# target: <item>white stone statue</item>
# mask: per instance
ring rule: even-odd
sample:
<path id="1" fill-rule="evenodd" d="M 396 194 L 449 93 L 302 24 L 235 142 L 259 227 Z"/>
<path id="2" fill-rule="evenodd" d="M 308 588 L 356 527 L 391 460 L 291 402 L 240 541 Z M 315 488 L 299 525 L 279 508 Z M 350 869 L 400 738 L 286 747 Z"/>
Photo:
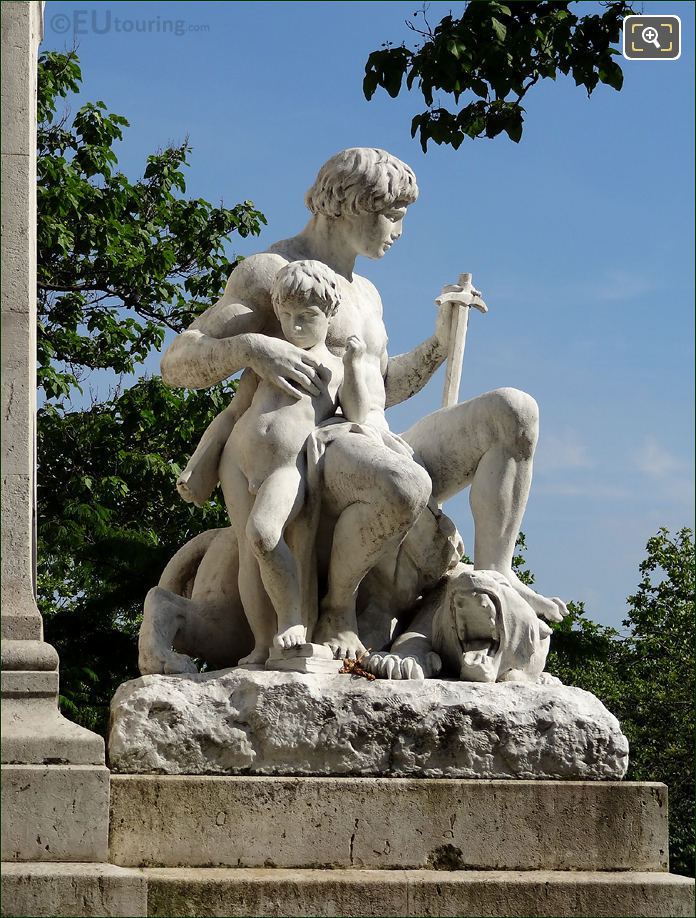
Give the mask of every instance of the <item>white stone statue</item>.
<path id="1" fill-rule="evenodd" d="M 179 551 L 147 598 L 140 640 L 140 668 L 143 673 L 194 672 L 192 657 L 204 658 L 211 666 L 263 663 L 273 645 L 283 648 L 309 640 L 328 646 L 337 658 L 358 656 L 373 648 L 366 662 L 380 677 L 423 678 L 445 671 L 472 681 L 541 678 L 550 630 L 538 618 L 559 621 L 567 609 L 561 600 L 544 598 L 522 583 L 511 568 L 514 548 L 529 492 L 538 428 L 537 405 L 531 397 L 513 388 L 499 389 L 428 415 L 400 437 L 388 432 L 384 409 L 409 398 L 422 388 L 447 356 L 455 309 L 485 306 L 469 283 L 443 287 L 434 335 L 407 354 L 389 358 L 380 297 L 372 283 L 354 272 L 356 257 L 381 258 L 400 237 L 406 211 L 419 194 L 411 168 L 382 150 L 355 148 L 336 154 L 321 169 L 305 200 L 312 215 L 304 231 L 242 261 L 232 273 L 221 298 L 172 342 L 161 363 L 167 385 L 203 388 L 245 371 L 233 402 L 209 427 L 177 484 L 184 499 L 203 504 L 220 482 L 233 526 L 197 536 Z M 455 528 L 439 509 L 442 502 L 468 486 L 475 529 L 473 572 L 457 567 L 463 549 Z M 319 618 L 312 634 L 318 590 Z"/>

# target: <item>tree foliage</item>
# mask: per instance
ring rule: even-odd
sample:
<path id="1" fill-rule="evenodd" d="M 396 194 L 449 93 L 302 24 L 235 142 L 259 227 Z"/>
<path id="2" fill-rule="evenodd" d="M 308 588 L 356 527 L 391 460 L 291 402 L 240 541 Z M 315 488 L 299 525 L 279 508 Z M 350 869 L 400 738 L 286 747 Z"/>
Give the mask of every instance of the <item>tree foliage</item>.
<path id="1" fill-rule="evenodd" d="M 362 90 L 369 100 L 380 87 L 395 99 L 405 83 L 407 89 L 419 88 L 428 109 L 412 118 L 411 136 L 418 134 L 424 153 L 430 141 L 458 149 L 465 138 L 494 137 L 504 132 L 516 143 L 522 138 L 525 109 L 521 101 L 541 79 L 555 80 L 558 74 L 569 75 L 590 95 L 600 82 L 620 91 L 624 76 L 616 58 L 620 56 L 619 43 L 623 17 L 632 10 L 627 2 L 605 2 L 601 13 L 575 14 L 573 2 L 516 2 L 507 4 L 490 0 L 470 0 L 459 19 L 450 14 L 433 27 L 429 25 L 425 9 L 413 16 L 421 16 L 422 27 L 406 22 L 419 39 L 415 47 L 385 45 L 368 56 Z M 442 107 L 441 96 L 451 96 L 453 108 Z"/>
<path id="2" fill-rule="evenodd" d="M 191 150 L 187 141 L 149 156 L 141 179 L 133 182 L 116 169 L 115 143 L 121 140 L 128 121 L 122 116 L 109 113 L 102 101 L 84 104 L 73 117 L 56 113 L 60 100 L 79 90 L 81 74 L 76 54 L 46 53 L 40 58 L 38 94 L 38 335 L 39 383 L 49 399 L 69 394 L 86 371 L 107 368 L 119 373 L 132 373 L 152 349 L 162 346 L 166 327 L 178 331 L 187 326 L 204 305 L 219 294 L 232 267 L 224 254 L 224 242 L 232 231 L 243 237 L 257 233 L 264 219 L 248 200 L 230 209 L 183 197 L 186 187 L 183 170 Z"/>
<path id="3" fill-rule="evenodd" d="M 133 182 L 118 170 L 114 144 L 122 138 L 127 119 L 108 112 L 103 102 L 83 104 L 72 118 L 57 111 L 60 101 L 80 89 L 81 73 L 76 55 L 50 52 L 40 57 L 38 97 L 38 376 L 45 400 L 38 414 L 38 593 L 48 638 L 61 656 L 61 701 L 64 711 L 85 725 L 104 732 L 110 697 L 120 682 L 137 674 L 135 644 L 144 595 L 182 542 L 206 528 L 227 524 L 219 501 L 194 511 L 180 500 L 175 488 L 176 476 L 208 423 L 234 394 L 234 382 L 198 393 L 166 389 L 159 380 L 142 379 L 124 392 L 119 386 L 106 401 L 87 404 L 79 396 L 81 380 L 96 368 L 126 375 L 138 369 L 149 352 L 162 346 L 166 329 L 181 330 L 220 293 L 233 266 L 223 248 L 230 234 L 257 234 L 264 219 L 249 200 L 228 209 L 185 197 L 184 169 L 191 149 L 186 142 L 149 156 L 141 178 Z"/>

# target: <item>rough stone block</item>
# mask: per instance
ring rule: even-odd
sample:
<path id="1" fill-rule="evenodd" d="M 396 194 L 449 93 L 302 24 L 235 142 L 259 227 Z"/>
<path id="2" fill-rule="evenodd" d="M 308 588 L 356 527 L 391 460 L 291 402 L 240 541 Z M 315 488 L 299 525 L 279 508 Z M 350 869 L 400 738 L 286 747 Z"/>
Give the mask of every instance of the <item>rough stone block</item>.
<path id="1" fill-rule="evenodd" d="M 111 769 L 122 773 L 318 775 L 371 775 L 439 777 L 614 779 L 624 776 L 628 759 L 628 744 L 615 717 L 593 695 L 578 688 L 520 683 L 482 684 L 442 680 L 410 681 L 368 680 L 351 676 L 230 670 L 193 675 L 147 676 L 120 685 L 112 701 L 109 755 Z"/>
<path id="2" fill-rule="evenodd" d="M 1 915 L 16 918 L 68 918 L 96 918 L 100 916 L 112 916 L 120 918 L 140 918 L 147 915 L 147 901 L 146 880 L 140 872 L 121 868 L 105 863 L 96 864 L 44 863 L 2 863 L 2 884 Z"/>
<path id="3" fill-rule="evenodd" d="M 107 767 L 95 765 L 2 765 L 2 861 L 56 861 L 79 862 L 106 861 L 108 856 L 109 773 Z"/>
<path id="4" fill-rule="evenodd" d="M 622 782 L 499 781 L 446 779 L 111 776 L 110 852 L 112 861 L 125 866 L 233 866 L 246 867 L 423 868 L 601 870 L 667 870 L 667 789 L 663 784 Z"/>

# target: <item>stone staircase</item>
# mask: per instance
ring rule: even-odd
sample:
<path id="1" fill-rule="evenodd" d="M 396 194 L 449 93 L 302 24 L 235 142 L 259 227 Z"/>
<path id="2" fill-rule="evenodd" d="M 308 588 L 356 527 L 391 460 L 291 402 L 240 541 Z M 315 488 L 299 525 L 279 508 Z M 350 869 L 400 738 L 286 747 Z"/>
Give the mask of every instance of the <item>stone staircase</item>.
<path id="1" fill-rule="evenodd" d="M 114 865 L 138 869 L 146 880 L 148 916 L 480 916 L 690 916 L 694 914 L 694 881 L 667 873 L 667 790 L 663 784 L 616 782 L 367 778 L 249 777 L 111 775 L 110 859 Z"/>

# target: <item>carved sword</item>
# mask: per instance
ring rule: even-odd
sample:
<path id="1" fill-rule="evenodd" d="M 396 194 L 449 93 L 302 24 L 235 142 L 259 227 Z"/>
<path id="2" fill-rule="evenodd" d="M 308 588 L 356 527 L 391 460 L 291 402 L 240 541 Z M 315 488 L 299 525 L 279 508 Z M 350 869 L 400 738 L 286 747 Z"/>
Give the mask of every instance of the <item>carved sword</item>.
<path id="1" fill-rule="evenodd" d="M 472 306 L 485 314 L 488 310 L 487 306 L 473 286 L 471 273 L 464 273 L 459 276 L 458 284 L 445 285 L 435 302 L 439 307 L 451 302 L 451 314 L 447 353 L 445 382 L 443 394 L 442 407 L 450 407 L 458 403 L 464 353 L 468 323 L 469 311 Z"/>

